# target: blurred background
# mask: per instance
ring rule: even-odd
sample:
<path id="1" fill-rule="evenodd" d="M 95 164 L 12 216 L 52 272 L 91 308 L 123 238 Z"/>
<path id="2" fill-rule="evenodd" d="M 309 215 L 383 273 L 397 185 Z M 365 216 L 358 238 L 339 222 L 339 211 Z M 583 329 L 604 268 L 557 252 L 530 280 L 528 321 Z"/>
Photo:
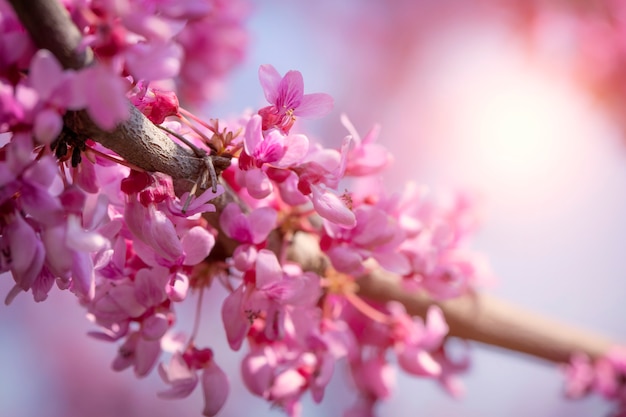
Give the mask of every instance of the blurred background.
<path id="1" fill-rule="evenodd" d="M 267 0 L 252 4 L 248 25 L 250 33 L 249 55 L 222 87 L 222 94 L 206 112 L 207 117 L 227 118 L 265 105 L 257 74 L 258 65 L 271 63 L 282 73 L 295 68 L 303 73 L 306 92 L 326 92 L 336 99 L 335 111 L 322 120 L 306 121 L 301 127 L 327 145 L 338 144 L 346 133 L 338 118 L 346 113 L 363 135 L 376 123 L 383 125 L 379 141 L 390 149 L 396 160 L 384 180 L 389 190 L 399 190 L 409 179 L 436 189 L 471 190 L 481 196 L 482 226 L 472 246 L 488 255 L 499 282 L 486 290 L 517 304 L 625 343 L 626 247 L 626 142 L 624 55 L 626 51 L 626 8 L 621 1 L 405 0 L 319 0 L 315 2 Z M 63 416 L 115 417 L 200 415 L 202 400 L 198 389 L 189 400 L 166 401 L 156 398 L 155 392 L 164 388 L 156 373 L 139 382 L 131 372 L 115 373 L 109 369 L 117 347 L 88 338 L 85 333 L 92 329 L 71 294 L 52 291 L 49 301 L 35 305 L 29 296 L 20 296 L 0 313 L 0 417 Z M 556 365 L 492 348 L 472 344 L 472 369 L 463 377 L 468 392 L 462 400 L 451 399 L 431 381 L 411 379 L 399 372 L 397 388 L 392 398 L 377 409 L 382 416 L 605 416 L 610 408 L 600 400 L 565 401 L 562 396 L 563 378 Z M 205 321 L 198 343 L 211 345 L 231 378 L 231 396 L 220 416 L 279 416 L 283 413 L 247 393 L 239 378 L 239 354 L 228 351 L 221 323 Z M 322 406 L 305 401 L 304 416 L 337 416 L 354 400 L 348 377 L 338 368 Z M 222 294 L 218 290 L 205 301 L 205 316 L 217 318 Z M 10 279 L 0 279 L 0 295 L 10 291 Z M 192 314 L 193 302 L 181 310 L 181 323 Z"/>

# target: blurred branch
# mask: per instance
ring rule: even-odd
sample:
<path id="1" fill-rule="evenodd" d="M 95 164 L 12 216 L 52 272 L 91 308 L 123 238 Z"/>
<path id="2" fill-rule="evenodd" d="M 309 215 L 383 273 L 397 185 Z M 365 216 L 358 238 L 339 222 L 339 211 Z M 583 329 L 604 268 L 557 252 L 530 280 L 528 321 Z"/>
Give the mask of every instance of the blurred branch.
<path id="1" fill-rule="evenodd" d="M 410 314 L 424 316 L 429 306 L 435 304 L 440 306 L 450 327 L 450 335 L 475 341 L 523 353 L 554 362 L 568 362 L 573 352 L 584 352 L 592 358 L 596 359 L 606 354 L 613 344 L 606 338 L 572 327 L 518 307 L 487 294 L 472 293 L 450 300 L 435 302 L 422 292 L 408 292 L 402 288 L 400 278 L 379 270 L 359 279 L 360 294 L 368 298 L 381 302 L 395 300 L 403 303 Z"/>
<path id="2" fill-rule="evenodd" d="M 567 362 L 572 353 L 579 351 L 596 358 L 606 353 L 612 343 L 603 338 L 553 322 L 543 317 L 523 310 L 484 294 L 474 294 L 438 303 L 421 293 L 409 293 L 402 288 L 400 278 L 379 269 L 359 279 L 360 295 L 381 302 L 395 300 L 403 303 L 411 314 L 423 316 L 430 305 L 437 304 L 442 308 L 450 326 L 451 335 L 473 340 L 557 362 Z M 110 132 L 102 130 L 92 122 L 84 111 L 72 113 L 66 120 L 76 132 L 90 137 L 117 153 L 128 161 L 148 171 L 158 171 L 177 179 L 195 178 L 202 168 L 202 160 L 194 157 L 191 152 L 179 146 L 148 120 L 145 116 L 129 103 L 130 118 Z M 65 68 L 79 69 L 91 63 L 93 54 L 89 49 L 80 48 L 80 34 L 63 7 L 55 0 L 8 0 L 38 47 L 50 50 Z M 323 270 L 327 261 L 320 251 L 317 242 L 300 233 L 292 249 L 292 257 L 307 269 Z M 232 253 L 233 245 L 222 242 L 220 256 L 227 256 Z M 213 216 L 211 224 L 217 226 L 217 216 Z M 224 199 L 237 201 L 233 194 Z"/>

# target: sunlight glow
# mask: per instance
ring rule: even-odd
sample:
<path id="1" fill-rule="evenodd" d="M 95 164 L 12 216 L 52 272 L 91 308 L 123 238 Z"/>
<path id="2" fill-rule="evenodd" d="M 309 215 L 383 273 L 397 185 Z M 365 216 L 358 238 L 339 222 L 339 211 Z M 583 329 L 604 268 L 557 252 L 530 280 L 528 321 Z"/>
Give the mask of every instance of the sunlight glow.
<path id="1" fill-rule="evenodd" d="M 474 96 L 467 97 L 468 102 L 459 114 L 459 124 L 463 126 L 465 132 L 464 145 L 476 164 L 481 165 L 482 169 L 499 176 L 504 180 L 514 183 L 537 180 L 557 173 L 556 165 L 566 161 L 565 154 L 575 146 L 572 142 L 572 133 L 566 124 L 574 115 L 572 92 L 551 82 L 546 76 L 516 68 L 511 68 L 502 75 L 493 88 L 484 92 L 480 97 Z"/>

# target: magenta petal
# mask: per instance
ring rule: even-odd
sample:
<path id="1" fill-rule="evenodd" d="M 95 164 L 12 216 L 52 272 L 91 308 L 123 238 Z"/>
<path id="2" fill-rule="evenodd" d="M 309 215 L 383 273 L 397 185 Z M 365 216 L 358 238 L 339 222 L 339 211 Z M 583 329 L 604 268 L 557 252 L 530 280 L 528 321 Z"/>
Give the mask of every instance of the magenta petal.
<path id="1" fill-rule="evenodd" d="M 44 266 L 41 271 L 31 288 L 33 296 L 35 302 L 40 302 L 45 300 L 55 281 L 55 276 L 51 273 L 49 269 Z"/>
<path id="2" fill-rule="evenodd" d="M 88 113 L 96 124 L 106 130 L 111 130 L 120 122 L 128 118 L 130 104 L 126 98 L 126 92 L 127 86 L 123 79 L 112 73 L 102 66 L 96 65 L 83 70 L 78 75 L 77 83 L 81 86 L 86 98 Z"/>
<path id="3" fill-rule="evenodd" d="M 160 339 L 154 340 L 147 340 L 139 336 L 136 347 L 135 354 L 135 374 L 139 377 L 146 376 L 156 364 L 161 352 Z"/>
<path id="4" fill-rule="evenodd" d="M 70 214 L 67 220 L 67 229 L 66 240 L 65 242 L 69 248 L 79 251 L 91 252 L 95 252 L 105 248 L 109 245 L 109 241 L 98 233 L 93 231 L 85 231 L 82 227 L 80 218 L 76 215 Z"/>
<path id="5" fill-rule="evenodd" d="M 364 384 L 371 393 L 375 396 L 382 399 L 388 398 L 395 385 L 395 369 L 381 357 L 374 357 L 362 363 L 361 373 L 359 376 L 360 383 Z"/>
<path id="6" fill-rule="evenodd" d="M 198 379 L 196 372 L 190 369 L 180 353 L 181 352 L 176 352 L 172 357 L 167 367 L 162 364 L 158 367 L 159 374 L 166 383 L 171 384 L 170 390 L 162 391 L 157 393 L 157 397 L 167 399 L 184 398 L 190 395 L 197 385 Z"/>
<path id="7" fill-rule="evenodd" d="M 331 261 L 334 268 L 341 272 L 355 274 L 357 275 L 364 271 L 363 262 L 363 257 L 356 251 L 350 247 L 342 246 L 337 246 L 328 250 L 327 254 Z"/>
<path id="8" fill-rule="evenodd" d="M 312 187 L 312 199 L 313 205 L 318 214 L 324 218 L 334 223 L 346 228 L 353 228 L 356 224 L 356 219 L 354 214 L 343 202 L 339 197 L 327 191 L 321 190 L 317 187 Z"/>
<path id="9" fill-rule="evenodd" d="M 235 250 L 232 257 L 234 267 L 243 272 L 253 268 L 256 261 L 257 251 L 256 247 L 252 245 L 246 244 L 237 246 Z"/>
<path id="10" fill-rule="evenodd" d="M 198 381 L 197 377 L 194 372 L 195 378 L 191 378 L 184 380 L 177 381 L 167 390 L 158 392 L 157 395 L 159 398 L 166 399 L 176 399 L 185 398 L 189 396 L 193 391 L 197 385 Z"/>
<path id="11" fill-rule="evenodd" d="M 134 198 L 130 198 L 124 206 L 124 212 L 123 216 L 126 224 L 132 233 L 139 239 L 145 241 L 146 237 L 143 230 L 144 223 L 148 221 L 147 217 L 147 213 L 144 207 Z"/>
<path id="12" fill-rule="evenodd" d="M 268 391 L 271 385 L 273 377 L 273 372 L 276 365 L 270 348 L 266 346 L 263 351 L 251 352 L 241 361 L 241 371 L 243 380 L 247 388 L 255 395 L 262 396 Z"/>
<path id="13" fill-rule="evenodd" d="M 408 274 L 411 270 L 410 263 L 408 259 L 403 253 L 395 252 L 389 252 L 379 253 L 375 252 L 373 256 L 382 268 L 399 275 L 404 275 Z"/>
<path id="14" fill-rule="evenodd" d="M 248 331 L 250 325 L 243 315 L 243 307 L 242 307 L 244 292 L 244 288 L 242 284 L 232 293 L 225 298 L 222 306 L 221 313 L 224 326 L 230 348 L 236 351 L 239 350 Z"/>
<path id="15" fill-rule="evenodd" d="M 22 193 L 21 200 L 23 209 L 39 222 L 48 225 L 57 224 L 63 220 L 63 213 L 62 206 L 58 199 L 54 197 L 45 189 L 30 183 L 22 185 Z"/>
<path id="16" fill-rule="evenodd" d="M 241 208 L 235 203 L 228 203 L 221 212 L 220 217 L 220 224 L 222 228 L 227 235 L 232 238 L 236 238 L 237 231 L 241 225 L 239 220 L 242 216 Z"/>
<path id="17" fill-rule="evenodd" d="M 16 214 L 13 222 L 6 227 L 4 236 L 8 241 L 9 251 L 11 258 L 11 272 L 16 283 L 25 291 L 29 289 L 42 269 L 45 256 L 45 251 L 42 243 L 38 238 L 31 226 L 23 219 L 21 215 Z"/>
<path id="18" fill-rule="evenodd" d="M 134 360 L 138 341 L 140 337 L 137 332 L 132 332 L 134 333 L 129 334 L 124 343 L 120 346 L 118 350 L 118 354 L 115 358 L 112 364 L 112 369 L 116 371 L 121 371 L 133 365 Z"/>
<path id="19" fill-rule="evenodd" d="M 208 202 L 225 192 L 223 186 L 218 184 L 216 188 L 215 194 L 210 187 L 199 196 L 193 198 L 186 212 L 186 216 L 191 216 L 198 213 L 209 212 L 215 212 L 216 210 L 215 206 Z M 187 192 L 181 196 L 181 201 L 185 201 L 189 194 Z"/>
<path id="20" fill-rule="evenodd" d="M 252 235 L 252 243 L 258 244 L 266 240 L 269 234 L 276 226 L 277 214 L 276 210 L 270 207 L 263 207 L 254 210 L 248 217 L 249 224 Z"/>
<path id="21" fill-rule="evenodd" d="M 251 155 L 257 160 L 257 163 L 272 163 L 281 159 L 284 155 L 285 151 L 283 134 L 276 130 L 272 130 L 268 133 L 267 133 L 262 141 L 258 143 Z"/>
<path id="22" fill-rule="evenodd" d="M 304 83 L 302 75 L 299 71 L 290 70 L 285 75 L 281 81 L 278 88 L 278 95 L 275 104 L 279 109 L 295 109 L 299 107 L 303 98 L 304 88 Z"/>
<path id="23" fill-rule="evenodd" d="M 50 98 L 56 88 L 62 80 L 63 74 L 63 69 L 54 56 L 50 51 L 44 49 L 37 51 L 31 62 L 29 78 L 33 87 L 37 92 L 42 100 L 46 101 Z"/>
<path id="24" fill-rule="evenodd" d="M 315 93 L 311 94 L 305 94 L 302 99 L 299 105 L 294 111 L 294 115 L 303 117 L 314 118 L 322 117 L 330 113 L 334 105 L 334 100 L 330 95 L 323 93 Z"/>
<path id="25" fill-rule="evenodd" d="M 166 299 L 165 288 L 165 283 L 168 278 L 168 271 L 164 268 L 155 268 L 149 269 L 145 268 L 138 271 L 135 275 L 134 286 L 134 296 L 139 303 L 145 307 L 149 307 L 157 305 L 164 301 Z"/>
<path id="26" fill-rule="evenodd" d="M 213 235 L 205 229 L 199 226 L 195 226 L 189 230 L 187 234 L 181 239 L 181 243 L 185 256 L 183 263 L 183 265 L 196 265 L 206 258 L 215 244 L 215 239 Z"/>
<path id="27" fill-rule="evenodd" d="M 138 42 L 128 48 L 125 55 L 128 69 L 135 79 L 152 80 L 161 80 L 174 77 L 179 73 L 183 51 L 179 44 L 171 42 L 163 43 L 155 43 Z"/>
<path id="28" fill-rule="evenodd" d="M 128 317 L 135 318 L 139 317 L 146 311 L 146 307 L 139 303 L 135 295 L 135 287 L 129 284 L 124 285 L 117 285 L 109 290 L 108 294 L 111 298 Z"/>
<path id="29" fill-rule="evenodd" d="M 289 135 L 285 140 L 285 152 L 281 159 L 272 164 L 272 165 L 283 168 L 289 167 L 300 163 L 306 156 L 309 150 L 309 140 L 305 135 L 299 134 Z"/>
<path id="30" fill-rule="evenodd" d="M 50 144 L 61 132 L 63 125 L 62 119 L 58 112 L 50 109 L 44 109 L 36 115 L 34 122 L 33 132 L 39 143 L 46 144 Z"/>
<path id="31" fill-rule="evenodd" d="M 282 78 L 275 68 L 272 65 L 266 64 L 260 66 L 259 71 L 259 77 L 261 85 L 263 89 L 266 100 L 270 103 L 275 104 L 277 99 L 278 93 L 278 88 Z"/>
<path id="32" fill-rule="evenodd" d="M 427 349 L 436 349 L 442 342 L 444 337 L 448 334 L 449 328 L 442 311 L 440 307 L 436 306 L 431 306 L 428 310 L 426 320 L 426 333 L 422 341 L 422 345 Z"/>
<path id="33" fill-rule="evenodd" d="M 204 406 L 203 415 L 209 417 L 215 416 L 218 413 L 225 403 L 229 393 L 229 382 L 227 377 L 223 370 L 216 365 L 214 361 L 211 361 L 207 367 L 203 370 L 201 378 L 202 380 L 202 388 L 205 402 Z"/>
<path id="34" fill-rule="evenodd" d="M 186 297 L 188 292 L 189 286 L 189 279 L 186 275 L 181 273 L 177 273 L 166 287 L 166 292 L 167 296 L 171 301 L 178 302 L 183 301 Z"/>
<path id="35" fill-rule="evenodd" d="M 276 376 L 271 387 L 271 397 L 278 399 L 283 399 L 291 397 L 298 394 L 299 391 L 305 386 L 306 382 L 305 378 L 295 369 L 287 369 L 287 370 Z"/>
<path id="36" fill-rule="evenodd" d="M 398 354 L 398 364 L 402 369 L 411 374 L 419 376 L 437 376 L 441 374 L 442 370 L 441 365 L 433 359 L 433 357 L 427 352 L 421 349 L 414 347 L 407 347 Z"/>
<path id="37" fill-rule="evenodd" d="M 183 253 L 183 249 L 173 224 L 166 216 L 165 214 L 152 205 L 148 207 L 148 219 L 144 226 L 143 232 L 147 239 L 146 243 L 150 244 L 160 256 L 170 261 L 176 261 Z"/>
<path id="38" fill-rule="evenodd" d="M 72 291 L 76 290 L 85 297 L 90 300 L 95 296 L 95 278 L 93 264 L 90 255 L 84 252 L 74 252 L 73 258 L 72 275 Z"/>
<path id="39" fill-rule="evenodd" d="M 283 276 L 283 272 L 280 264 L 275 254 L 267 249 L 261 249 L 257 255 L 256 268 L 256 287 L 260 289 L 271 285 L 280 282 Z"/>
<path id="40" fill-rule="evenodd" d="M 161 313 L 156 314 L 152 315 L 142 321 L 141 333 L 144 338 L 148 340 L 156 340 L 161 338 L 166 332 L 169 328 L 169 321 L 166 315 Z"/>
<path id="41" fill-rule="evenodd" d="M 262 121 L 262 117 L 258 115 L 253 115 L 247 124 L 244 136 L 244 150 L 249 156 L 253 156 L 256 148 L 263 140 L 263 136 L 261 131 Z"/>
<path id="42" fill-rule="evenodd" d="M 252 169 L 245 172 L 245 178 L 246 186 L 250 195 L 254 198 L 258 199 L 262 199 L 268 196 L 272 191 L 273 187 L 271 182 L 264 171 L 260 169 Z"/>

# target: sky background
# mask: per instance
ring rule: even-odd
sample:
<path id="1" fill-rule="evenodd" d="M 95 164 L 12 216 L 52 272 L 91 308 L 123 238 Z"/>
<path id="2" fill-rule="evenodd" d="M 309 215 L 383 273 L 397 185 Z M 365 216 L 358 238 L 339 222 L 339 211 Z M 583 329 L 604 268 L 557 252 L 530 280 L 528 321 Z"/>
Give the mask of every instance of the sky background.
<path id="1" fill-rule="evenodd" d="M 374 0 L 336 2 L 321 0 L 314 5 L 297 2 L 270 0 L 256 3 L 250 18 L 251 41 L 249 58 L 234 74 L 224 91 L 228 92 L 209 111 L 210 117 L 228 117 L 265 104 L 256 73 L 259 65 L 270 62 L 282 73 L 292 68 L 303 72 L 306 92 L 326 92 L 336 99 L 336 109 L 324 119 L 305 123 L 306 129 L 328 145 L 339 144 L 345 133 L 338 120 L 344 111 L 363 134 L 375 123 L 383 124 L 379 141 L 389 147 L 396 159 L 385 181 L 389 188 L 396 191 L 408 180 L 442 189 L 471 189 L 481 195 L 483 224 L 471 247 L 487 254 L 499 281 L 488 291 L 512 302 L 560 320 L 599 332 L 622 342 L 626 341 L 623 298 L 626 293 L 626 219 L 626 142 L 615 125 L 579 85 L 538 60 L 499 14 L 464 7 L 449 10 L 443 1 L 439 11 L 410 5 L 410 1 L 391 3 Z M 161 401 L 154 394 L 163 387 L 156 374 L 137 382 L 131 372 L 114 373 L 108 369 L 115 354 L 115 346 L 87 338 L 84 333 L 92 329 L 71 294 L 54 291 L 47 302 L 35 305 L 29 296 L 19 297 L 0 314 L 0 416 L 163 416 L 200 415 L 201 405 L 200 391 L 185 401 Z M 608 407 L 597 399 L 572 402 L 561 399 L 563 378 L 556 365 L 474 344 L 472 369 L 463 379 L 468 390 L 465 399 L 453 400 L 430 381 L 412 379 L 399 372 L 397 388 L 392 398 L 379 408 L 380 416 L 457 416 L 461 417 L 540 416 L 605 416 Z M 207 321 L 199 341 L 215 347 L 221 365 L 231 374 L 232 394 L 220 416 L 278 416 L 283 414 L 247 393 L 238 377 L 238 355 L 227 350 L 221 323 Z M 337 372 L 321 407 L 305 402 L 304 416 L 336 416 L 354 398 L 344 372 Z M 218 290 L 206 303 L 205 315 L 218 317 L 220 294 Z M 6 294 L 11 286 L 8 277 L 0 281 L 0 294 Z"/>

